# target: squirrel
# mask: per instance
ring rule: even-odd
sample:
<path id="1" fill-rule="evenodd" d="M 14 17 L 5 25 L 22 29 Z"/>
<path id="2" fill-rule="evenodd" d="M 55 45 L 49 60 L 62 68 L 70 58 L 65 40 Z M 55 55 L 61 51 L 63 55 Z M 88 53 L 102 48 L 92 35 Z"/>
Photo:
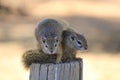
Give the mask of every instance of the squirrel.
<path id="1" fill-rule="evenodd" d="M 29 50 L 25 52 L 22 56 L 22 62 L 25 68 L 28 69 L 32 63 L 42 63 L 40 64 L 45 63 L 54 63 L 55 60 L 56 62 L 56 55 L 54 54 L 45 54 L 42 50 L 36 49 L 32 50 Z"/>
<path id="2" fill-rule="evenodd" d="M 76 33 L 75 31 L 69 28 L 69 29 L 63 31 L 62 38 L 63 38 L 62 43 L 63 51 L 62 62 L 67 62 L 77 59 L 76 56 L 76 52 L 79 50 L 87 50 L 88 47 L 86 38 L 81 34 Z"/>
<path id="3" fill-rule="evenodd" d="M 66 29 L 68 30 L 64 30 L 62 34 L 62 37 L 63 39 L 61 43 L 62 43 L 63 53 L 62 58 L 62 62 L 68 62 L 73 60 L 76 59 L 76 51 L 79 50 L 86 50 L 87 48 L 87 41 L 84 36 L 75 32 L 71 29 Z M 23 58 L 23 62 L 25 67 L 28 68 L 29 68 L 32 63 L 54 63 L 54 62 L 56 59 L 56 54 L 51 55 L 45 54 L 44 53 L 42 50 L 30 50 L 25 53 L 24 54 L 22 58 Z"/>
<path id="4" fill-rule="evenodd" d="M 43 51 L 44 54 L 49 54 L 53 55 L 51 54 L 55 54 L 57 55 L 56 62 L 57 63 L 61 62 L 62 52 L 62 47 L 61 43 L 62 39 L 63 26 L 64 26 L 62 22 L 62 21 L 50 18 L 45 18 L 47 19 L 44 19 L 40 21 L 35 29 L 35 37 L 38 43 L 38 49 Z"/>

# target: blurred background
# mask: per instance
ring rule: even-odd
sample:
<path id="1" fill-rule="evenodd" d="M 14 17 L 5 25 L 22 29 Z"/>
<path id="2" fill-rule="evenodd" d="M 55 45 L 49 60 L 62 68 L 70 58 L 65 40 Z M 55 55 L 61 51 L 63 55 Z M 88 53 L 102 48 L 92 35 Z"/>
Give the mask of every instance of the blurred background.
<path id="1" fill-rule="evenodd" d="M 0 0 L 0 80 L 29 80 L 29 69 L 27 72 L 24 68 L 21 62 L 21 57 L 24 52 L 30 49 L 35 49 L 36 47 L 36 41 L 34 37 L 34 30 L 36 25 L 39 20 L 45 17 L 53 17 L 66 20 L 70 25 L 73 28 L 79 33 L 83 33 L 88 41 L 88 51 L 80 52 L 79 51 L 77 57 L 82 57 L 84 62 L 83 73 L 83 80 L 120 80 L 120 0 Z"/>

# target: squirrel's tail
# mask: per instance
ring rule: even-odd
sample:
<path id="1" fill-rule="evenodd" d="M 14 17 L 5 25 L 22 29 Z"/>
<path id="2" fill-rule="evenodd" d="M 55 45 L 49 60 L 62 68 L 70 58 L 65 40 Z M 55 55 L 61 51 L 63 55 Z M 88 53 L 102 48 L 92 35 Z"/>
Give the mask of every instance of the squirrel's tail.
<path id="1" fill-rule="evenodd" d="M 39 52 L 38 50 L 29 50 L 25 52 L 22 57 L 22 62 L 25 68 L 28 69 L 29 69 L 31 64 L 34 63 L 40 63 L 42 59 L 42 57 Z"/>

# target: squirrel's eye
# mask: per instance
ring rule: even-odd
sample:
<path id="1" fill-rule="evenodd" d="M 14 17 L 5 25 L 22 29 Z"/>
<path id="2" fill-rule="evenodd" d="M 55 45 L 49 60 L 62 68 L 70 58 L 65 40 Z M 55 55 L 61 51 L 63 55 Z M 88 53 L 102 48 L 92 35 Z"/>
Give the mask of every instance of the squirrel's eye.
<path id="1" fill-rule="evenodd" d="M 75 37 L 71 37 L 72 41 L 75 40 Z"/>
<path id="2" fill-rule="evenodd" d="M 48 48 L 47 44 L 45 47 Z"/>
<path id="3" fill-rule="evenodd" d="M 55 44 L 55 48 L 57 45 L 58 44 Z"/>
<path id="4" fill-rule="evenodd" d="M 43 40 L 43 43 L 45 43 L 45 40 Z"/>
<path id="5" fill-rule="evenodd" d="M 58 42 L 58 39 L 55 41 Z"/>
<path id="6" fill-rule="evenodd" d="M 77 40 L 78 44 L 82 44 L 80 43 L 82 42 L 78 41 Z"/>

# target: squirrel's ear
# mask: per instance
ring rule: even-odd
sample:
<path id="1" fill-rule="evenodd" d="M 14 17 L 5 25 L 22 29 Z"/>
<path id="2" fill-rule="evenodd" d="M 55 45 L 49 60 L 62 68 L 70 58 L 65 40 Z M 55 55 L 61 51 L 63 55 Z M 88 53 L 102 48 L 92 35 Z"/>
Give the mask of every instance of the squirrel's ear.
<path id="1" fill-rule="evenodd" d="M 74 41 L 76 36 L 75 34 L 72 34 L 69 36 L 72 41 Z"/>

